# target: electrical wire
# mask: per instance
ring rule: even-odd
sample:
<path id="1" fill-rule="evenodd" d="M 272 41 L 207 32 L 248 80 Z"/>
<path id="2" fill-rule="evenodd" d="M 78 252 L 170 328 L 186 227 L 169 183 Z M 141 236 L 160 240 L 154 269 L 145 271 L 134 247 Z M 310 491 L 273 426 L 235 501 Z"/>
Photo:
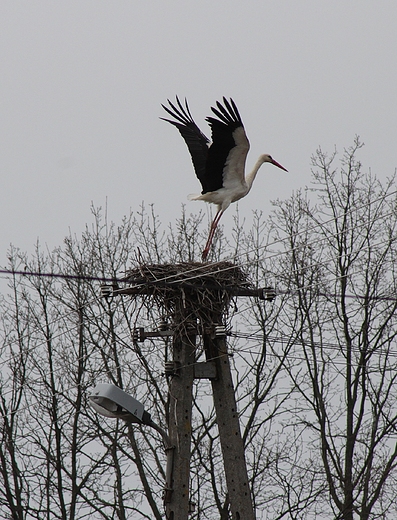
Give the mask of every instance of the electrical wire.
<path id="1" fill-rule="evenodd" d="M 131 339 L 131 335 L 125 336 L 125 339 L 117 335 L 117 341 L 125 345 L 126 346 L 130 347 L 130 343 L 126 341 Z M 83 382 L 61 390 L 65 394 L 70 391 L 75 391 L 79 387 L 83 386 Z M 79 363 L 88 359 L 92 354 L 86 354 L 76 358 L 75 362 Z M 64 368 L 60 367 L 62 368 L 52 370 L 45 373 L 49 376 L 55 376 Z M 155 376 L 151 379 L 159 381 L 163 379 L 164 371 L 160 371 L 158 376 Z M 35 383 L 41 382 L 43 378 L 39 377 L 38 379 L 29 379 L 29 386 Z M 25 406 L 11 412 L 13 414 L 21 412 L 29 408 L 29 406 Z M 115 364 L 112 368 L 114 370 L 122 369 L 125 368 L 121 365 Z M 7 392 L 2 392 L 2 399 L 8 395 L 13 393 L 12 389 Z M 192 366 L 196 365 L 201 362 L 196 360 L 196 362 L 185 366 Z M 60 394 L 58 392 L 50 394 L 50 397 L 55 397 Z M 227 353 L 222 353 L 217 357 L 221 358 L 227 355 Z M 0 414 L 0 418 L 5 418 L 7 414 Z M 41 345 L 45 344 L 46 340 L 41 344 Z M 77 323 L 76 327 L 80 327 Z M 184 368 L 183 364 L 180 368 Z M 150 373 L 156 372 L 156 370 Z M 212 359 L 217 359 L 216 357 Z M 139 364 L 139 361 L 136 362 Z M 61 335 L 65 333 L 63 332 Z"/>
<path id="2" fill-rule="evenodd" d="M 14 274 L 30 276 L 37 276 L 90 281 L 99 281 L 109 283 L 140 283 L 140 280 L 126 280 L 126 278 L 110 277 L 104 277 L 84 275 L 70 275 L 59 273 L 43 273 L 5 269 L 0 269 L 0 274 Z M 380 196 L 378 198 L 360 206 L 352 208 L 351 210 L 340 215 L 334 216 L 322 223 L 323 226 L 346 216 L 354 211 L 356 212 L 372 205 L 379 201 L 383 201 L 389 197 L 397 194 L 397 190 Z M 267 249 L 272 246 L 289 240 L 289 237 L 274 240 L 270 243 L 242 253 L 235 256 L 245 256 L 250 253 L 254 253 L 263 249 Z M 203 265 L 202 265 L 185 271 L 185 273 L 201 271 L 201 273 L 186 279 L 184 281 L 192 280 L 201 276 Z M 295 237 L 305 234 L 318 228 L 318 222 L 312 226 L 299 232 L 295 233 Z M 168 282 L 179 275 L 175 274 L 156 280 L 155 283 Z M 293 251 L 294 249 L 282 252 L 276 252 L 275 256 Z M 219 271 L 227 271 L 233 267 L 225 267 Z M 224 263 L 222 262 L 214 262 L 212 266 Z M 374 220 L 385 218 L 384 214 Z M 395 214 L 392 211 L 385 216 Z"/>
<path id="3" fill-rule="evenodd" d="M 67 328 L 56 336 L 52 336 L 51 339 L 57 339 L 63 335 L 68 333 L 74 328 L 79 326 L 79 324 L 75 324 L 69 329 Z M 47 340 L 43 340 L 42 342 L 36 345 L 24 353 L 30 354 L 34 350 L 46 344 Z M 60 318 L 58 317 L 45 323 L 45 327 L 51 327 L 59 322 Z M 86 307 L 96 302 L 99 306 L 98 300 L 101 300 L 97 297 L 85 301 L 84 306 Z M 74 309 L 61 315 L 63 320 L 68 317 L 76 314 L 77 310 L 78 309 Z M 33 328 L 29 331 L 30 335 L 42 332 L 40 324 Z M 103 312 L 96 316 L 100 318 L 107 315 L 108 311 L 104 308 Z M 33 288 L 25 283 L 21 283 L 25 288 L 25 289 L 31 290 Z M 4 360 L 0 363 L 0 367 L 7 363 L 11 358 Z M 17 344 L 16 340 L 13 344 Z"/>
<path id="4" fill-rule="evenodd" d="M 278 336 L 266 335 L 266 340 L 274 343 L 278 343 L 301 346 L 301 342 L 294 340 L 292 342 L 290 336 L 279 334 Z M 227 353 L 220 354 L 219 358 L 228 355 L 237 355 L 245 360 L 242 354 L 245 352 L 251 354 L 261 355 L 263 348 L 262 346 L 258 351 L 253 350 L 252 347 L 232 349 Z M 261 330 L 254 333 L 235 333 L 229 332 L 228 335 L 232 337 L 248 339 L 252 339 L 253 334 L 258 334 L 263 332 Z M 329 342 L 321 342 L 321 346 L 318 342 L 319 347 L 326 345 L 328 349 L 340 351 L 341 346 L 337 344 L 333 344 Z M 288 358 L 289 360 L 302 362 L 307 361 L 305 357 L 296 355 L 292 356 L 289 353 Z M 62 390 L 65 394 L 70 391 L 74 391 L 83 385 L 83 382 Z M 31 407 L 27 405 L 11 412 L 12 414 L 19 413 Z M 266 356 L 272 357 L 279 359 L 282 357 L 272 352 L 267 351 Z M 339 362 L 333 359 L 331 364 L 335 365 L 346 366 L 346 362 Z M 388 350 L 388 357 L 397 357 L 397 351 L 392 351 Z M 89 354 L 75 359 L 76 362 L 83 361 L 89 357 Z M 118 336 L 117 340 L 125 345 L 130 346 L 122 337 Z M 162 371 L 158 376 L 154 376 L 154 379 L 160 380 L 164 377 Z M 29 381 L 29 384 L 41 382 L 41 378 Z M 122 365 L 115 365 L 112 370 L 122 369 Z M 59 396 L 59 392 L 50 394 L 49 398 Z M 57 375 L 56 371 L 50 371 L 47 375 Z M 11 393 L 12 389 L 10 392 L 2 393 L 2 398 Z M 6 418 L 7 414 L 0 414 L 0 418 Z M 200 361 L 196 361 L 193 365 L 200 363 Z M 131 340 L 130 336 L 124 338 Z M 359 367 L 357 363 L 352 366 Z"/>
<path id="5" fill-rule="evenodd" d="M 49 277 L 53 278 L 92 281 L 97 281 L 115 284 L 118 283 L 136 283 L 141 284 L 143 280 L 126 280 L 126 278 L 79 275 L 70 275 L 59 273 L 54 273 L 30 272 L 26 270 L 22 271 L 6 269 L 1 269 L 0 273 L 10 275 L 33 276 Z M 162 282 L 168 285 L 178 285 L 178 281 L 171 282 L 168 280 L 179 275 L 172 275 L 166 278 L 157 280 L 153 283 L 157 285 Z M 276 240 L 272 243 L 259 247 L 259 249 L 266 249 L 275 244 L 282 243 L 290 238 L 288 237 Z M 397 189 L 396 191 L 380 197 L 362 206 L 367 207 L 376 202 L 397 193 Z M 199 269 L 201 273 L 188 278 L 184 278 L 184 282 L 197 278 L 202 276 L 202 266 L 191 269 L 192 273 Z M 396 297 L 386 296 L 372 297 L 378 300 L 396 301 Z M 293 294 L 308 288 L 306 287 L 297 289 L 293 291 L 279 291 L 279 294 Z M 323 222 L 322 225 L 335 221 L 339 218 L 346 217 L 346 212 L 342 215 L 333 217 L 327 221 Z M 289 251 L 275 252 L 273 256 L 277 256 L 293 251 L 294 247 Z M 366 296 L 354 295 L 348 294 L 346 298 L 366 298 Z M 337 294 L 319 293 L 319 295 L 327 297 L 336 297 Z M 308 233 L 313 227 L 297 233 L 295 236 L 299 236 L 299 234 Z M 219 270 L 225 271 L 230 268 L 226 267 Z M 385 218 L 385 215 L 382 215 L 377 218 Z M 68 332 L 67 330 L 59 334 L 60 335 Z M 247 251 L 241 254 L 246 255 Z M 145 281 L 145 284 L 149 282 Z M 251 251 L 256 251 L 257 249 Z"/>
<path id="6" fill-rule="evenodd" d="M 343 296 L 347 299 L 363 299 L 368 300 L 368 299 L 380 301 L 397 301 L 397 298 L 393 296 L 373 296 L 370 298 L 366 297 L 368 296 L 347 294 Z M 276 294 L 290 295 L 297 294 L 300 292 L 315 288 L 317 284 L 309 284 L 293 290 L 278 290 Z M 336 298 L 341 295 L 334 293 L 317 292 L 316 295 L 328 298 Z M 31 273 L 35 275 L 51 276 L 51 273 Z M 94 277 L 90 276 L 88 280 L 95 279 L 104 280 L 104 277 Z M 59 333 L 58 337 L 69 332 L 71 329 L 67 329 L 63 332 Z M 74 314 L 76 311 L 71 311 L 62 317 L 63 319 L 69 315 Z M 52 322 L 47 323 L 46 326 L 50 326 L 60 319 L 58 318 Z M 32 349 L 38 348 L 46 343 L 43 340 L 43 343 L 36 345 Z M 0 363 L 0 367 L 8 362 L 10 360 L 4 360 Z M 85 305 L 95 302 L 97 298 L 85 303 Z M 35 331 L 40 332 L 39 325 L 38 328 L 31 331 L 32 335 Z M 344 277 L 336 277 L 334 281 L 338 281 L 337 280 Z M 104 310 L 102 315 L 105 315 L 108 311 Z M 58 275 L 57 278 L 63 277 L 62 275 Z M 69 274 L 65 276 L 69 278 Z M 115 278 L 111 279 L 115 281 Z M 175 285 L 174 281 L 173 285 Z"/>
<path id="7" fill-rule="evenodd" d="M 269 336 L 268 335 L 267 340 L 284 344 L 291 341 L 291 338 L 286 335 L 284 337 L 280 336 L 279 337 Z M 238 347 L 240 348 L 232 350 L 235 354 L 237 353 L 241 358 L 243 352 L 248 352 L 252 355 L 253 352 L 252 347 L 246 349 Z M 243 337 L 248 340 L 248 336 L 241 333 L 236 334 L 230 333 L 229 336 L 239 337 Z M 340 351 L 340 346 L 338 345 L 326 344 L 330 348 L 334 348 Z M 305 357 L 294 356 L 294 360 L 299 361 L 305 361 Z M 20 412 L 29 408 L 27 406 L 19 409 L 12 413 Z M 125 344 L 126 344 L 124 339 L 118 335 L 117 340 Z M 268 351 L 266 355 L 275 357 L 279 359 L 277 355 L 269 352 Z M 73 386 L 65 391 L 75 391 L 76 389 L 76 385 Z M 339 363 L 333 360 L 333 365 L 345 365 L 345 363 Z M 389 355 L 397 356 L 397 353 L 388 351 Z M 113 367 L 113 371 L 114 370 L 122 368 L 121 365 Z M 80 358 L 76 358 L 76 361 L 84 360 L 85 356 Z M 258 356 L 261 353 L 262 347 L 257 352 Z M 298 342 L 294 341 L 293 344 L 301 344 Z M 41 377 L 35 381 L 41 381 Z M 289 360 L 293 359 L 289 355 Z M 57 394 L 52 394 L 53 398 Z M 128 339 L 129 340 L 131 339 L 129 334 Z M 1 417 L 5 417 L 4 413 Z M 79 384 L 78 386 L 82 385 L 83 383 Z M 255 334 L 259 333 L 258 330 Z M 3 392 L 3 398 L 5 395 Z M 157 379 L 160 377 L 162 376 L 158 376 Z M 63 392 L 65 392 L 64 388 Z"/>
<path id="8" fill-rule="evenodd" d="M 286 342 L 290 342 L 290 337 L 286 335 L 279 334 L 279 337 L 267 336 L 267 339 L 276 342 L 276 341 L 284 343 Z M 52 339 L 57 339 L 61 336 L 67 333 L 72 331 L 75 327 L 79 327 L 79 324 L 74 324 L 71 328 L 64 330 L 57 335 L 52 337 Z M 230 333 L 230 336 L 238 338 L 243 338 L 248 339 L 254 335 L 252 333 L 248 335 L 244 335 L 244 333 Z M 29 350 L 29 355 L 36 349 L 46 344 L 46 340 L 44 340 L 40 343 L 36 344 L 33 348 Z M 325 345 L 329 348 L 336 348 L 340 351 L 340 346 L 327 342 L 323 342 L 320 344 Z M 117 341 L 129 346 L 124 339 L 118 336 Z M 247 308 L 242 311 L 238 313 L 234 313 L 233 317 L 240 313 L 247 312 Z M 84 356 L 80 358 L 75 358 L 77 362 L 84 360 Z M 239 347 L 237 350 L 238 353 L 243 352 L 245 350 Z M 13 358 L 9 358 L 8 360 L 4 360 L 1 365 L 5 364 Z M 108 315 L 105 309 L 102 314 L 102 316 Z M 152 369 L 151 374 L 156 371 Z M 249 352 L 252 353 L 252 349 L 250 348 Z M 52 375 L 56 375 L 55 370 Z M 264 334 L 261 330 L 260 335 Z M 394 354 L 389 351 L 388 354 Z M 120 366 L 112 368 L 121 368 Z M 128 338 L 130 341 L 130 334 Z M 300 344 L 299 341 L 295 343 Z M 87 317 L 84 318 L 87 320 Z"/>
<path id="9" fill-rule="evenodd" d="M 382 195 L 377 198 L 366 203 L 361 206 L 357 206 L 348 211 L 347 211 L 340 215 L 334 216 L 327 220 L 321 223 L 324 226 L 339 219 L 344 218 L 351 213 L 356 212 L 371 206 L 377 202 L 383 201 L 389 197 L 397 194 L 397 189 L 395 191 Z M 254 249 L 248 250 L 234 256 L 230 260 L 236 260 L 234 259 L 247 255 L 251 253 L 255 253 L 263 249 L 264 250 L 275 245 L 284 243 L 291 238 L 287 236 L 288 237 L 281 238 L 262 246 L 255 247 Z M 314 223 L 313 226 L 298 232 L 294 234 L 295 238 L 303 234 L 307 234 L 314 230 L 318 229 L 318 223 Z M 294 248 L 281 252 L 278 251 L 274 253 L 274 257 L 294 251 Z M 379 220 L 394 214 L 394 211 L 390 211 L 388 214 L 377 217 L 374 221 Z M 225 267 L 220 271 L 226 271 L 233 267 Z M 191 272 L 195 272 L 198 268 L 192 268 Z M 211 265 L 215 265 L 218 263 L 216 262 Z M 363 228 L 365 225 L 363 222 Z M 189 271 L 185 272 L 189 274 Z"/>
<path id="10" fill-rule="evenodd" d="M 143 285 L 157 287 L 179 287 L 183 286 L 194 289 L 198 289 L 194 285 L 190 285 L 185 283 L 197 279 L 203 276 L 202 269 L 200 274 L 189 277 L 184 277 L 182 281 L 177 280 L 169 281 L 168 278 L 162 278 L 155 280 L 150 280 L 117 278 L 115 277 L 111 278 L 94 276 L 80 275 L 68 275 L 60 273 L 47 273 L 31 271 L 27 272 L 23 271 L 8 269 L 1 269 L 1 273 L 13 276 L 18 275 L 24 276 L 41 277 L 61 279 L 73 279 L 81 281 L 104 281 L 114 283 L 128 283 L 129 286 L 133 285 L 138 286 Z M 349 299 L 359 299 L 385 301 L 396 301 L 397 297 L 387 295 L 385 296 L 373 296 L 369 297 L 365 295 L 351 294 L 345 294 L 344 296 Z M 291 290 L 278 290 L 275 294 L 295 294 L 303 290 L 316 287 L 316 283 Z M 203 288 L 214 289 L 221 291 L 226 291 L 233 290 L 233 286 L 203 286 Z M 329 261 L 319 262 L 312 265 L 306 269 L 325 266 L 334 260 L 330 259 Z M 340 295 L 334 293 L 318 292 L 318 296 L 331 297 L 336 297 Z M 219 272 L 225 272 L 233 268 L 234 267 L 226 267 L 219 269 Z M 341 275 L 329 280 L 330 283 L 346 276 Z M 174 278 L 179 275 L 170 275 L 170 278 Z M 187 269 L 184 274 L 190 272 Z M 211 264 L 212 267 L 217 264 Z M 223 264 L 223 262 L 218 263 Z"/>
<path id="11" fill-rule="evenodd" d="M 279 332 L 278 335 L 266 335 L 266 342 L 285 344 L 303 347 L 301 339 L 296 340 L 287 335 Z M 325 347 L 328 351 L 332 351 L 339 352 L 343 349 L 343 345 L 323 340 L 314 342 L 309 340 L 306 345 L 308 347 L 322 349 Z M 263 341 L 263 336 L 257 338 L 252 334 L 248 337 L 244 337 L 244 333 L 231 333 L 229 335 L 238 339 L 250 339 L 253 341 Z M 232 352 L 238 355 L 242 352 L 253 353 L 259 355 L 259 351 L 252 350 L 252 347 L 243 348 L 239 347 Z M 393 357 L 397 358 L 397 349 L 392 349 L 388 348 L 387 353 L 388 357 Z M 354 353 L 361 354 L 363 349 L 358 346 L 354 345 L 351 348 Z M 268 351 L 266 355 L 277 357 L 276 355 Z M 295 359 L 302 361 L 306 358 L 297 356 Z M 347 362 L 340 362 L 341 365 L 345 366 Z M 383 353 L 379 348 L 379 354 Z M 360 366 L 357 362 L 354 366 Z"/>
<path id="12" fill-rule="evenodd" d="M 255 249 L 246 251 L 246 252 L 240 254 L 240 256 L 249 254 L 251 252 L 256 252 L 262 249 L 268 249 L 273 245 L 279 243 L 283 243 L 291 238 L 287 236 Z M 294 252 L 298 247 L 283 251 L 278 251 L 274 252 L 270 250 L 271 254 L 266 257 L 267 260 L 286 254 Z M 197 270 L 201 270 L 201 267 L 195 267 L 190 270 L 185 271 L 184 274 L 191 272 L 192 276 L 183 278 L 185 282 L 200 277 L 203 273 L 194 274 Z M 361 208 L 367 207 L 376 202 L 381 201 L 397 192 L 397 189 L 396 191 L 378 198 L 365 204 Z M 342 215 L 336 216 L 322 223 L 322 225 L 335 221 L 340 218 L 345 218 L 349 212 L 346 212 Z M 295 238 L 301 234 L 305 234 L 318 227 L 317 223 L 311 228 L 305 229 L 295 234 Z M 395 213 L 392 211 L 381 215 L 372 221 L 371 224 L 377 220 L 383 219 Z M 229 267 L 223 267 L 218 270 L 221 272 L 234 268 L 231 266 Z M 326 265 L 326 262 L 318 262 L 317 264 L 313 264 L 312 267 L 323 265 Z M 355 230 L 359 229 L 366 226 L 364 222 L 362 225 L 356 225 Z M 251 262 L 248 262 L 244 265 L 254 265 L 257 261 L 256 259 Z M 171 275 L 166 279 L 168 280 L 178 276 L 178 274 Z M 360 207 L 356 207 L 350 211 L 356 211 L 360 209 Z M 334 235 L 335 236 L 342 235 L 343 231 Z M 316 242 L 317 247 L 321 241 L 321 240 Z M 324 241 L 328 239 L 325 236 Z M 212 265 L 217 265 L 217 263 L 213 263 Z M 355 295 L 351 296 L 355 298 Z"/>
<path id="13" fill-rule="evenodd" d="M 165 277 L 150 281 L 139 279 L 129 279 L 125 277 L 121 278 L 115 277 L 109 277 L 86 275 L 71 275 L 59 273 L 46 273 L 33 271 L 5 269 L 0 270 L 0 273 L 11 275 L 31 276 L 40 277 L 46 277 L 64 279 L 71 279 L 83 281 L 100 281 L 114 284 L 123 283 L 127 283 L 130 285 L 141 285 L 174 286 L 202 277 L 203 273 L 203 266 L 195 267 L 183 272 L 184 276 L 182 283 L 178 278 L 179 273 L 168 275 Z M 276 252 L 265 259 L 271 259 L 271 258 L 294 252 L 300 249 L 297 247 L 286 251 Z M 335 260 L 331 259 L 321 262 L 317 262 L 311 265 L 306 269 L 312 269 L 318 267 L 325 266 Z M 229 270 L 234 269 L 234 265 L 220 268 L 218 272 L 225 272 Z M 384 242 L 380 242 L 377 244 L 372 244 L 365 248 L 361 248 L 361 251 L 379 246 Z M 211 267 L 224 265 L 224 261 L 211 264 Z M 200 270 L 199 274 L 194 274 L 188 278 L 184 275 L 187 273 L 195 273 Z M 251 262 L 252 264 L 256 263 L 256 260 Z M 173 279 L 174 277 L 174 281 L 169 281 Z"/>
<path id="14" fill-rule="evenodd" d="M 286 254 L 292 254 L 295 250 L 299 250 L 301 246 L 298 246 L 285 251 L 277 251 L 272 254 L 267 256 L 266 259 L 267 260 Z M 308 268 L 312 269 L 318 267 L 325 266 L 334 260 L 330 259 L 329 260 L 312 264 Z M 385 300 L 394 301 L 396 297 L 390 296 L 376 296 L 369 299 Z M 348 295 L 345 297 L 352 298 L 359 298 L 366 299 L 368 296 L 352 295 Z M 388 216 L 389 216 L 395 213 L 391 212 L 386 214 L 381 215 L 378 219 L 383 219 Z M 369 244 L 367 248 L 361 248 L 361 251 L 369 250 L 375 246 Z M 251 262 L 246 263 L 246 265 L 255 265 L 257 262 L 257 258 Z M 185 278 L 186 281 L 191 280 L 201 275 L 195 275 L 190 277 Z M 226 271 L 232 267 L 226 267 L 219 270 L 221 271 Z M 278 241 L 281 242 L 289 239 L 289 237 L 286 237 Z M 316 247 L 317 247 L 321 244 L 321 240 L 317 240 Z M 260 247 L 264 248 L 268 248 L 268 244 Z M 324 294 L 326 293 L 321 293 L 322 296 L 331 296 Z M 360 226 L 356 226 L 355 229 L 356 230 L 360 228 Z M 303 230 L 302 233 L 307 233 L 307 230 Z M 299 233 L 296 233 L 295 236 L 299 236 Z M 362 224 L 363 228 L 366 224 Z M 312 284 L 312 288 L 316 285 Z M 241 254 L 248 254 L 246 252 Z M 381 241 L 378 245 L 382 244 Z M 260 250 L 259 248 L 254 251 Z M 325 237 L 323 240 L 327 240 Z M 277 242 L 273 242 L 271 245 Z M 296 290 L 302 290 L 301 288 Z M 285 291 L 282 293 L 286 293 Z M 338 234 L 334 235 L 337 236 Z"/>
<path id="15" fill-rule="evenodd" d="M 249 339 L 254 338 L 256 334 L 263 334 L 263 330 L 258 330 L 258 332 L 246 334 L 242 333 L 237 333 L 229 332 L 230 337 Z M 272 336 L 267 336 L 268 339 L 274 342 L 290 342 L 290 336 L 279 333 L 278 337 Z M 66 334 L 72 332 L 73 328 L 78 328 L 81 324 L 74 324 L 74 325 L 51 337 L 52 340 L 57 339 Z M 39 348 L 47 343 L 47 339 L 42 340 L 44 341 L 38 343 L 27 352 L 25 350 L 24 354 L 32 354 L 34 350 Z M 329 343 L 331 342 L 321 342 L 321 345 L 340 350 L 340 345 Z M 121 336 L 117 336 L 117 341 L 127 346 L 131 345 L 124 340 Z M 6 360 L 3 360 L 0 367 L 5 365 L 15 357 L 12 356 Z M 77 362 L 84 361 L 86 356 L 83 356 L 74 360 Z M 238 314 L 250 311 L 247 308 L 242 311 L 233 315 L 233 319 Z M 105 309 L 99 317 L 108 315 Z M 244 349 L 238 348 L 237 352 L 244 352 Z M 115 366 L 114 369 L 118 369 L 123 368 L 120 366 Z M 85 321 L 90 321 L 85 315 Z M 55 370 L 50 374 L 56 375 Z M 131 340 L 130 334 L 127 338 L 126 339 Z M 155 372 L 155 370 L 151 368 L 151 373 Z M 40 332 L 39 328 L 36 332 Z M 248 352 L 252 352 L 251 348 Z M 317 344 L 320 348 L 320 343 Z M 298 341 L 297 344 L 301 344 Z M 358 346 L 357 349 L 359 351 Z"/>
<path id="16" fill-rule="evenodd" d="M 284 291 L 282 290 L 278 291 L 278 294 L 296 294 L 303 290 L 307 290 L 313 287 L 314 284 L 300 287 L 292 291 Z M 382 296 L 378 296 L 370 298 L 374 300 L 396 301 L 396 297 Z M 340 297 L 336 294 L 324 293 L 319 292 L 318 295 L 323 296 L 327 298 L 334 297 Z M 352 298 L 356 299 L 361 298 L 366 298 L 365 296 L 357 295 L 345 295 L 346 298 Z M 56 338 L 67 333 L 73 329 L 67 329 L 54 338 Z M 46 344 L 44 340 L 43 343 L 35 345 L 34 349 L 39 348 L 40 346 Z M 89 277 L 89 279 L 98 279 L 103 280 L 105 277 Z M 3 361 L 0 365 L 1 366 L 7 363 L 10 360 L 3 360 Z M 70 314 L 72 314 L 76 311 L 70 311 L 71 312 L 62 317 L 64 318 Z M 39 325 L 35 332 L 40 331 Z M 97 300 L 98 299 L 92 299 L 91 303 Z M 107 312 L 105 309 L 103 313 L 104 316 Z M 51 322 L 45 325 L 50 327 Z M 59 317 L 53 321 L 58 321 Z M 43 273 L 47 275 L 52 273 Z M 34 333 L 35 329 L 30 333 Z M 76 327 L 74 324 L 72 328 Z M 113 281 L 116 278 L 112 278 Z"/>

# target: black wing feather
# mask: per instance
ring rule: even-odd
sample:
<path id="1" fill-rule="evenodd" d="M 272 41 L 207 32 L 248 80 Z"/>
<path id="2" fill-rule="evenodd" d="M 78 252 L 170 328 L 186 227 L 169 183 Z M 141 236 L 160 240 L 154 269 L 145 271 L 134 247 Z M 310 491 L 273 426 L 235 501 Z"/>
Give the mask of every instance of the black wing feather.
<path id="1" fill-rule="evenodd" d="M 179 131 L 187 144 L 197 176 L 202 186 L 202 194 L 223 188 L 223 174 L 226 161 L 230 152 L 236 145 L 233 134 L 236 129 L 243 126 L 240 114 L 233 100 L 229 101 L 223 96 L 223 105 L 217 100 L 216 107 L 210 107 L 216 118 L 210 116 L 205 119 L 210 125 L 212 133 L 212 145 L 208 148 L 209 140 L 200 130 L 192 118 L 186 98 L 184 107 L 177 96 L 176 98 L 177 106 L 168 99 L 169 107 L 162 105 L 165 111 L 175 119 L 159 118 L 173 124 Z"/>
<path id="2" fill-rule="evenodd" d="M 184 107 L 177 96 L 176 98 L 177 108 L 169 99 L 168 101 L 170 108 L 162 104 L 162 106 L 166 112 L 172 116 L 175 120 L 160 118 L 172 124 L 178 129 L 185 141 L 188 147 L 196 174 L 202 185 L 203 193 L 207 191 L 206 188 L 206 165 L 208 153 L 209 140 L 200 130 L 192 118 L 186 98 Z"/>
<path id="3" fill-rule="evenodd" d="M 233 113 L 234 113 L 235 119 L 240 122 L 243 127 L 243 125 L 242 120 L 237 107 L 233 99 L 230 99 L 231 107 L 233 108 L 229 108 L 230 112 Z M 225 101 L 226 106 L 230 107 L 229 103 L 227 101 L 225 97 L 224 99 L 224 103 Z"/>
<path id="4" fill-rule="evenodd" d="M 243 126 L 241 118 L 234 101 L 231 98 L 230 104 L 224 96 L 223 100 L 224 106 L 219 102 L 217 102 L 217 108 L 211 107 L 212 112 L 216 115 L 218 119 L 211 117 L 207 117 L 206 120 L 210 125 L 212 132 L 212 144 L 208 152 L 208 156 L 206 166 L 207 185 L 211 188 L 207 191 L 215 191 L 223 186 L 223 171 L 230 151 L 237 145 L 233 137 L 233 132 L 238 128 Z"/>

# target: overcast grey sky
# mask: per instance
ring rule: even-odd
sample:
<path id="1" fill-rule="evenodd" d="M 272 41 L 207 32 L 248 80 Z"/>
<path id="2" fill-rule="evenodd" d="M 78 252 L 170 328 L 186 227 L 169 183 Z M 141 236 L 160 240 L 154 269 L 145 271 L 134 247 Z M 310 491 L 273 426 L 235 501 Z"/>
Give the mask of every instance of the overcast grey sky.
<path id="1" fill-rule="evenodd" d="M 9 243 L 31 252 L 37 239 L 51 248 L 60 244 L 70 229 L 78 235 L 91 220 L 90 205 L 108 205 L 109 218 L 117 222 L 131 209 L 136 210 L 141 202 L 152 203 L 165 224 L 179 216 L 182 202 L 193 212 L 205 207 L 203 202 L 187 202 L 187 194 L 200 191 L 185 144 L 176 129 L 159 120 L 166 97 L 186 96 L 197 123 L 207 132 L 204 120 L 211 104 L 224 95 L 235 98 L 251 142 L 248 169 L 260 153 L 269 153 L 289 170 L 288 174 L 268 165 L 263 166 L 250 195 L 239 204 L 240 211 L 247 216 L 254 209 L 271 210 L 270 199 L 289 197 L 291 192 L 310 183 L 310 157 L 319 145 L 325 150 L 344 150 L 358 133 L 366 145 L 360 156 L 365 167 L 381 178 L 392 175 L 397 164 L 397 58 L 397 1 L 336 0 L 244 1 L 225 0 L 113 1 L 94 0 L 0 1 L 0 165 L 1 173 L 0 208 L 1 214 L 0 263 L 4 265 Z M 231 221 L 233 213 L 230 209 L 223 219 Z"/>

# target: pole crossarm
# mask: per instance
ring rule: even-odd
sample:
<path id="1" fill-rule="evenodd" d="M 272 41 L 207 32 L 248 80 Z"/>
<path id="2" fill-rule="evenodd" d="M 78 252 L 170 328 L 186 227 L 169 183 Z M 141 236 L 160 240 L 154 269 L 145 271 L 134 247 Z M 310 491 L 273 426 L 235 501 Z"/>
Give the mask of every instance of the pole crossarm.
<path id="1" fill-rule="evenodd" d="M 152 283 L 143 282 L 141 284 L 119 289 L 113 291 L 113 296 L 122 295 L 136 296 L 139 295 L 154 294 L 157 288 L 169 288 L 190 290 L 197 291 L 196 287 L 190 284 L 173 282 L 171 285 L 164 282 L 160 283 L 160 282 L 153 285 Z M 273 287 L 255 288 L 230 287 L 226 286 L 219 287 L 206 285 L 202 288 L 211 291 L 222 291 L 226 293 L 230 296 L 240 297 L 244 296 L 249 297 L 256 297 L 262 300 L 269 301 L 273 301 L 277 294 Z"/>

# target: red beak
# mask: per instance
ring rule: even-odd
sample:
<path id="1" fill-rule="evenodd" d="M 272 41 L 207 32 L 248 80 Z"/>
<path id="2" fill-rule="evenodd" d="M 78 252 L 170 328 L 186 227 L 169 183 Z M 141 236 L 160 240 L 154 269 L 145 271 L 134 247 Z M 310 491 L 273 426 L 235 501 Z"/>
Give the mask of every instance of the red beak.
<path id="1" fill-rule="evenodd" d="M 287 172 L 289 171 L 285 168 L 283 166 L 273 159 L 272 162 L 272 164 Z"/>

